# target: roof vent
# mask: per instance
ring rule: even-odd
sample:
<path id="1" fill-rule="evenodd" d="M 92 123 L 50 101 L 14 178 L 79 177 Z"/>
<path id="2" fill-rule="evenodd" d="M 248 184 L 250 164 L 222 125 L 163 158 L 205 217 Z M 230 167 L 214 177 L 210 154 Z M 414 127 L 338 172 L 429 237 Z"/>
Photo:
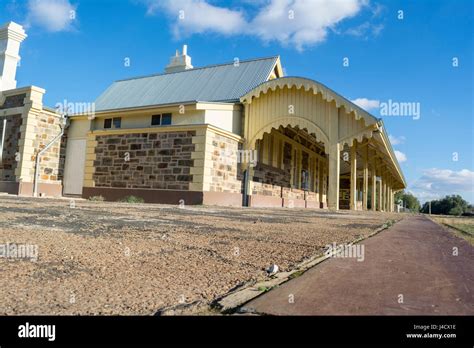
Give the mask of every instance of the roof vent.
<path id="1" fill-rule="evenodd" d="M 183 48 L 182 54 L 180 54 L 179 50 L 177 50 L 175 56 L 171 57 L 170 62 L 170 64 L 166 67 L 165 71 L 166 73 L 170 73 L 179 72 L 191 69 L 193 69 L 193 66 L 191 64 L 191 57 L 187 55 L 187 45 L 184 45 Z"/>

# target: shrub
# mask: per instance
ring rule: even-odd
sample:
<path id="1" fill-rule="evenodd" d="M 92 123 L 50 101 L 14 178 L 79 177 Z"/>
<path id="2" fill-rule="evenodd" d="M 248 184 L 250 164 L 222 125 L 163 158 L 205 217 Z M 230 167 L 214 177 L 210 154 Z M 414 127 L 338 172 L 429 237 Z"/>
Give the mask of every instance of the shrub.
<path id="1" fill-rule="evenodd" d="M 105 201 L 105 198 L 104 197 L 99 195 L 100 196 L 93 196 L 89 197 L 89 200 L 92 201 L 101 202 Z"/>
<path id="2" fill-rule="evenodd" d="M 470 211 L 472 208 L 467 201 L 466 201 L 459 195 L 451 195 L 439 200 L 435 200 L 431 201 L 431 213 L 435 215 L 453 215 L 458 216 Z M 422 213 L 429 213 L 430 202 L 426 202 L 421 209 Z"/>
<path id="3" fill-rule="evenodd" d="M 122 202 L 134 204 L 144 203 L 144 199 L 140 197 L 134 196 L 127 196 L 120 200 L 120 202 Z"/>

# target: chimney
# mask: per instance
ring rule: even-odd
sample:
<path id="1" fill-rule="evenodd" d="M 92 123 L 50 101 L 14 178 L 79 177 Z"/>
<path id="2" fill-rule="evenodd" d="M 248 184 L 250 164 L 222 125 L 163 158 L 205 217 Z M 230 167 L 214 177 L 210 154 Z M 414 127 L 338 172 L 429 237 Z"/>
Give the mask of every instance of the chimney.
<path id="1" fill-rule="evenodd" d="M 175 56 L 171 57 L 170 62 L 170 64 L 166 67 L 165 71 L 166 73 L 170 73 L 179 72 L 191 69 L 193 69 L 193 66 L 191 64 L 191 57 L 187 55 L 187 45 L 184 45 L 183 48 L 182 54 L 180 54 L 179 50 L 177 50 Z"/>
<path id="2" fill-rule="evenodd" d="M 18 63 L 20 60 L 19 52 L 21 43 L 27 36 L 22 26 L 13 22 L 9 22 L 0 28 L 0 92 L 16 88 L 16 71 Z"/>

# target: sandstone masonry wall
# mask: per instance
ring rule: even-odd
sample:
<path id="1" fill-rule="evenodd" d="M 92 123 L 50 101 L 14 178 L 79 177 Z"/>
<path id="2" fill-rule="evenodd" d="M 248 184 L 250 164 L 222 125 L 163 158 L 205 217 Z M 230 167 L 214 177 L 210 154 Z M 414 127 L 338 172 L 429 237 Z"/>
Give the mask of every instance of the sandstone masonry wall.
<path id="1" fill-rule="evenodd" d="M 96 187 L 123 188 L 176 190 L 189 190 L 189 184 L 193 181 L 193 176 L 190 172 L 190 168 L 194 166 L 194 160 L 190 157 L 196 148 L 192 141 L 192 137 L 196 135 L 196 131 L 177 131 L 164 133 L 141 133 L 100 135 L 96 136 L 97 145 L 95 149 L 96 158 L 94 162 L 95 170 L 93 177 Z"/>
<path id="2" fill-rule="evenodd" d="M 238 161 L 238 156 L 237 156 L 240 146 L 238 141 L 212 132 L 208 132 L 210 144 L 206 150 L 210 153 L 210 157 L 212 161 L 212 166 L 210 170 L 210 192 L 217 192 L 242 193 L 242 178 L 241 165 Z"/>
<path id="3" fill-rule="evenodd" d="M 63 170 L 63 166 L 60 159 L 61 144 L 61 140 L 57 140 L 41 157 L 40 168 L 40 182 L 47 183 L 54 183 L 61 184 L 61 179 Z M 38 117 L 35 129 L 35 138 L 33 141 L 33 147 L 38 150 L 35 152 L 37 153 L 51 142 L 61 131 L 60 125 L 61 119 L 58 115 L 52 115 L 48 113 L 41 113 Z M 30 172 L 31 176 L 34 176 L 34 165 Z M 31 161 L 35 164 L 36 156 L 32 156 Z"/>
<path id="4" fill-rule="evenodd" d="M 19 142 L 21 135 L 20 126 L 21 128 L 22 120 L 21 115 L 13 115 L 11 116 L 6 116 L 7 123 L 6 124 L 4 145 L 3 148 L 3 157 L 0 163 L 0 181 L 16 182 L 15 171 L 18 165 L 17 156 L 20 153 Z M 0 138 L 3 132 L 3 118 L 0 118 Z"/>

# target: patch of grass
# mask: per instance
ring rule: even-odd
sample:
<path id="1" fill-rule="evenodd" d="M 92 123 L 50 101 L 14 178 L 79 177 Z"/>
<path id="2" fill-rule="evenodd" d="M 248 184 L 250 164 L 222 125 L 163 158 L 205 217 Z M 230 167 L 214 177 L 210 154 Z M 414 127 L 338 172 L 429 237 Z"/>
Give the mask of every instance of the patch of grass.
<path id="1" fill-rule="evenodd" d="M 100 196 L 93 196 L 89 197 L 89 201 L 101 202 L 105 201 L 105 198 L 104 197 L 99 195 Z"/>
<path id="2" fill-rule="evenodd" d="M 474 245 L 474 218 L 462 217 L 441 217 L 431 216 L 431 219 L 439 224 L 446 226 L 451 231 L 458 236 L 468 241 L 472 245 Z"/>
<path id="3" fill-rule="evenodd" d="M 302 275 L 305 272 L 302 270 L 298 271 L 297 271 L 293 273 L 289 276 L 289 279 L 293 279 L 298 277 Z"/>
<path id="4" fill-rule="evenodd" d="M 456 223 L 451 225 L 453 227 L 473 237 L 474 237 L 474 225 L 472 224 Z M 447 224 L 448 226 L 450 225 L 448 224 Z"/>
<path id="5" fill-rule="evenodd" d="M 140 197 L 135 196 L 131 195 L 133 196 L 127 196 L 121 199 L 120 202 L 128 203 L 133 204 L 137 204 L 144 203 L 144 199 Z"/>
<path id="6" fill-rule="evenodd" d="M 258 286 L 258 291 L 263 292 L 267 292 L 271 290 L 272 288 L 273 287 L 260 286 L 259 288 Z"/>
<path id="7" fill-rule="evenodd" d="M 387 229 L 394 225 L 397 221 L 392 219 L 388 220 L 382 225 L 383 230 L 384 229 Z"/>

